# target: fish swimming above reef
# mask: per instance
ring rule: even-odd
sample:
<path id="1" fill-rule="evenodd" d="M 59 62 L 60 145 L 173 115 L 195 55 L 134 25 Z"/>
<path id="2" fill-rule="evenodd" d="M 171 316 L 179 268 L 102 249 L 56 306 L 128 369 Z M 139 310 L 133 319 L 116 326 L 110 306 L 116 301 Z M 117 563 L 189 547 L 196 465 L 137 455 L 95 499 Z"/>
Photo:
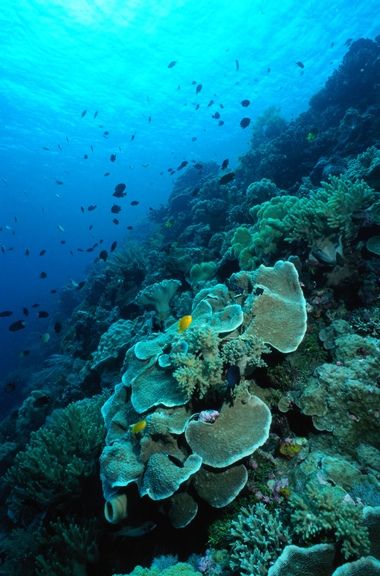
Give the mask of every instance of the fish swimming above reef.
<path id="1" fill-rule="evenodd" d="M 188 329 L 190 325 L 192 322 L 192 316 L 190 315 L 185 315 L 181 317 L 178 322 L 178 331 L 181 333 Z"/>
<path id="2" fill-rule="evenodd" d="M 9 331 L 14 332 L 24 329 L 26 327 L 26 323 L 22 320 L 18 320 L 9 325 L 8 329 Z"/>
<path id="3" fill-rule="evenodd" d="M 113 204 L 111 208 L 111 212 L 115 214 L 116 214 L 120 213 L 122 209 L 121 206 L 117 205 L 118 204 Z"/>
<path id="4" fill-rule="evenodd" d="M 131 201 L 130 205 L 132 206 L 136 206 L 139 205 L 139 201 L 135 200 Z"/>
<path id="5" fill-rule="evenodd" d="M 114 197 L 121 198 L 125 196 L 126 196 L 126 191 L 125 193 L 126 185 L 127 184 L 121 183 L 120 183 L 115 186 L 115 187 L 113 195 Z"/>
<path id="6" fill-rule="evenodd" d="M 241 128 L 245 129 L 246 128 L 250 125 L 251 121 L 251 119 L 247 117 L 245 117 L 241 119 L 240 124 Z"/>
<path id="7" fill-rule="evenodd" d="M 11 316 L 13 313 L 13 311 L 9 310 L 3 310 L 5 311 L 0 311 L 0 318 L 3 318 Z"/>
<path id="8" fill-rule="evenodd" d="M 221 169 L 224 170 L 228 167 L 229 163 L 229 159 L 225 159 L 222 163 L 221 165 Z"/>
<path id="9" fill-rule="evenodd" d="M 129 426 L 132 434 L 137 434 L 141 432 L 146 428 L 147 422 L 145 419 L 143 419 Z"/>
<path id="10" fill-rule="evenodd" d="M 235 178 L 235 174 L 234 172 L 230 172 L 226 174 L 219 179 L 219 184 L 222 185 L 228 184 L 230 182 Z"/>

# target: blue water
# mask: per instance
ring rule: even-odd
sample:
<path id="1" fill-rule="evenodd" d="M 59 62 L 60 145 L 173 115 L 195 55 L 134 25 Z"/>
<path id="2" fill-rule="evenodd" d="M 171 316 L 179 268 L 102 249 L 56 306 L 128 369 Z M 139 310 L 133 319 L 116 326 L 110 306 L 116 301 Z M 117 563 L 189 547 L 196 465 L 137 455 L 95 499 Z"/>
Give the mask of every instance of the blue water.
<path id="1" fill-rule="evenodd" d="M 0 310 L 14 310 L 12 318 L 0 318 L 0 378 L 17 366 L 27 368 L 34 359 L 18 357 L 20 350 L 33 349 L 34 357 L 45 354 L 40 338 L 45 331 L 51 333 L 50 350 L 55 351 L 52 324 L 60 288 L 69 282 L 82 280 L 97 253 L 77 252 L 102 239 L 107 250 L 112 242 L 135 237 L 150 207 L 158 207 L 170 194 L 173 179 L 166 170 L 188 160 L 221 162 L 228 157 L 233 168 L 250 143 L 250 129 L 242 130 L 238 122 L 248 114 L 253 120 L 269 106 L 278 106 L 286 119 L 294 117 L 307 108 L 309 99 L 338 65 L 347 50 L 346 40 L 362 37 L 372 38 L 380 33 L 377 1 L 340 0 L 299 2 L 295 1 L 239 0 L 233 4 L 223 0 L 48 0 L 2 0 L 0 8 L 0 128 L 0 248 Z M 126 182 L 129 196 L 117 203 L 123 204 L 119 227 L 112 224 L 112 193 L 117 182 Z M 24 331 L 8 332 L 9 323 L 23 318 L 28 323 Z M 37 320 L 33 302 L 52 313 L 49 319 Z M 248 112 L 239 104 L 245 97 L 252 101 Z M 98 205 L 94 211 L 81 213 L 80 206 Z M 218 110 L 224 126 L 211 116 Z M 27 318 L 22 315 L 24 305 L 31 310 Z M 132 199 L 141 202 L 136 208 L 129 205 Z M 117 154 L 116 162 L 110 162 L 110 154 Z M 38 277 L 43 270 L 48 276 L 43 280 Z M 42 249 L 48 250 L 44 256 L 38 256 Z M 197 95 L 196 84 L 203 84 Z"/>

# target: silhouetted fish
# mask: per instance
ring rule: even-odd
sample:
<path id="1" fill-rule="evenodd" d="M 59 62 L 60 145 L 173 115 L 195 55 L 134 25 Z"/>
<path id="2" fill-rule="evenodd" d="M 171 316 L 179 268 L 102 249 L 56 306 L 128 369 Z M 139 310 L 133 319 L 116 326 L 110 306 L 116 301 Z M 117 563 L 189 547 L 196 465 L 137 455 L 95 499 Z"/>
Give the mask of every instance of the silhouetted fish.
<path id="1" fill-rule="evenodd" d="M 28 248 L 24 250 L 26 251 L 24 252 L 25 256 L 29 256 L 30 255 L 30 251 Z"/>
<path id="2" fill-rule="evenodd" d="M 241 119 L 240 124 L 241 128 L 243 128 L 243 129 L 249 126 L 251 119 L 247 117 L 245 117 Z"/>
<path id="3" fill-rule="evenodd" d="M 22 309 L 23 313 L 26 317 L 29 316 L 29 311 L 27 307 L 23 307 Z"/>
<path id="4" fill-rule="evenodd" d="M 116 154 L 112 153 L 110 156 L 110 160 L 111 162 L 115 162 L 116 158 Z"/>
<path id="5" fill-rule="evenodd" d="M 40 272 L 39 277 L 42 279 L 46 279 L 47 277 L 47 273 L 43 271 L 44 272 Z"/>
<path id="6" fill-rule="evenodd" d="M 46 253 L 46 249 L 42 249 L 39 254 L 41 256 L 45 255 Z"/>
<path id="7" fill-rule="evenodd" d="M 248 107 L 250 104 L 250 100 L 246 99 L 244 99 L 241 101 L 241 105 L 244 107 Z"/>
<path id="8" fill-rule="evenodd" d="M 56 179 L 55 182 L 57 185 L 62 185 L 65 183 L 61 180 Z"/>
<path id="9" fill-rule="evenodd" d="M 38 312 L 38 318 L 45 318 L 49 317 L 49 313 L 46 311 L 42 311 L 42 310 Z"/>
<path id="10" fill-rule="evenodd" d="M 86 159 L 84 160 L 88 159 L 88 155 L 86 154 L 84 154 L 83 157 L 83 159 Z"/>
<path id="11" fill-rule="evenodd" d="M 105 177 L 110 175 L 110 172 L 105 172 L 104 175 Z"/>
<path id="12" fill-rule="evenodd" d="M 177 168 L 177 170 L 181 170 L 182 169 L 188 165 L 188 161 L 184 160 L 184 162 L 183 160 Z"/>
<path id="13" fill-rule="evenodd" d="M 90 212 L 95 210 L 97 206 L 98 205 L 89 205 L 87 208 L 88 211 Z"/>
<path id="14" fill-rule="evenodd" d="M 0 318 L 3 318 L 11 316 L 13 313 L 13 311 L 9 310 L 3 310 L 5 311 L 0 311 Z"/>
<path id="15" fill-rule="evenodd" d="M 215 112 L 212 116 L 212 118 L 216 119 L 220 119 L 220 114 L 219 112 Z"/>
<path id="16" fill-rule="evenodd" d="M 119 225 L 120 221 L 116 218 L 115 218 L 112 220 L 113 224 L 118 225 Z"/>
<path id="17" fill-rule="evenodd" d="M 130 204 L 131 206 L 135 206 L 139 205 L 139 201 L 135 200 L 133 200 Z"/>
<path id="18" fill-rule="evenodd" d="M 174 61 L 172 61 L 168 64 L 168 68 L 173 68 L 176 64 L 178 62 Z"/>
<path id="19" fill-rule="evenodd" d="M 210 100 L 207 106 L 208 107 L 212 106 L 214 104 L 214 100 Z"/>
<path id="20" fill-rule="evenodd" d="M 8 330 L 12 332 L 15 332 L 21 330 L 25 328 L 26 324 L 23 320 L 18 320 L 9 325 Z"/>
<path id="21" fill-rule="evenodd" d="M 304 69 L 304 65 L 302 61 L 298 61 L 297 60 L 296 65 L 302 69 Z"/>
<path id="22" fill-rule="evenodd" d="M 108 252 L 106 250 L 102 250 L 99 254 L 99 259 L 105 261 L 107 260 L 108 256 Z"/>
<path id="23" fill-rule="evenodd" d="M 86 109 L 84 110 L 83 110 L 81 114 L 81 118 L 82 118 L 86 115 L 87 111 Z"/>
<path id="24" fill-rule="evenodd" d="M 121 198 L 125 196 L 126 196 L 126 191 L 125 193 L 126 186 L 124 183 L 120 183 L 116 185 L 115 188 L 113 195 L 114 197 Z"/>
<path id="25" fill-rule="evenodd" d="M 239 64 L 239 60 L 235 59 L 235 63 L 236 71 L 239 71 L 240 66 Z"/>
<path id="26" fill-rule="evenodd" d="M 221 169 L 224 170 L 228 167 L 229 163 L 229 159 L 225 159 L 222 163 L 221 165 Z"/>
<path id="27" fill-rule="evenodd" d="M 56 334 L 59 334 L 61 332 L 62 328 L 62 324 L 58 321 L 57 320 L 54 324 L 54 330 Z"/>
<path id="28" fill-rule="evenodd" d="M 226 174 L 219 179 L 219 184 L 224 185 L 232 181 L 235 177 L 235 173 L 234 172 L 230 172 Z"/>
<path id="29" fill-rule="evenodd" d="M 197 84 L 195 92 L 196 92 L 197 95 L 202 89 L 202 84 Z"/>
<path id="30" fill-rule="evenodd" d="M 103 133 L 103 137 L 107 138 L 109 135 L 109 131 L 104 131 Z"/>
<path id="31" fill-rule="evenodd" d="M 118 204 L 113 204 L 111 208 L 111 212 L 115 214 L 116 214 L 120 213 L 122 209 L 121 206 L 117 205 Z"/>
<path id="32" fill-rule="evenodd" d="M 128 230 L 133 230 L 133 226 L 130 225 L 128 226 L 127 227 Z"/>
<path id="33" fill-rule="evenodd" d="M 116 248 L 118 243 L 116 242 L 118 241 L 113 241 L 110 248 L 110 252 L 113 252 Z"/>
<path id="34" fill-rule="evenodd" d="M 98 114 L 98 113 L 97 109 L 94 113 L 93 117 L 96 118 Z"/>

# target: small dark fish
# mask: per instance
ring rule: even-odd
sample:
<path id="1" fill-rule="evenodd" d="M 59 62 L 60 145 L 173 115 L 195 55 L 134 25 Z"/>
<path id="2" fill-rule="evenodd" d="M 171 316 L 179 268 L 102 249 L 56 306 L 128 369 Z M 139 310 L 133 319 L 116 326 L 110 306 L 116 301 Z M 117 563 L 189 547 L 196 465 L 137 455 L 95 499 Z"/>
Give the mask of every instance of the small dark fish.
<path id="1" fill-rule="evenodd" d="M 85 211 L 84 207 L 82 206 L 81 205 L 80 209 L 83 214 Z"/>
<path id="2" fill-rule="evenodd" d="M 110 175 L 110 172 L 105 172 L 104 175 L 105 177 Z"/>
<path id="3" fill-rule="evenodd" d="M 29 316 L 29 311 L 27 307 L 23 307 L 22 309 L 23 313 L 26 317 Z"/>
<path id="4" fill-rule="evenodd" d="M 99 254 L 99 259 L 105 261 L 107 260 L 108 256 L 108 252 L 106 250 L 102 250 Z"/>
<path id="5" fill-rule="evenodd" d="M 38 318 L 47 318 L 49 317 L 49 313 L 46 311 L 42 311 L 42 310 L 38 312 Z"/>
<path id="6" fill-rule="evenodd" d="M 235 63 L 236 71 L 239 71 L 240 67 L 239 62 L 239 60 L 235 59 Z"/>
<path id="7" fill-rule="evenodd" d="M 62 146 L 59 144 L 58 143 L 57 148 L 60 150 L 62 150 Z"/>
<path id="8" fill-rule="evenodd" d="M 44 256 L 46 253 L 47 252 L 46 249 L 42 249 L 39 254 L 40 256 Z"/>
<path id="9" fill-rule="evenodd" d="M 26 251 L 24 252 L 25 256 L 29 256 L 30 255 L 30 251 L 28 248 L 24 250 Z"/>
<path id="10" fill-rule="evenodd" d="M 240 370 L 238 366 L 234 365 L 230 365 L 227 370 L 226 374 L 227 386 L 228 389 L 234 389 L 236 385 L 238 385 L 240 381 Z"/>
<path id="11" fill-rule="evenodd" d="M 56 179 L 55 182 L 57 185 L 62 185 L 65 183 L 61 180 Z"/>
<path id="12" fill-rule="evenodd" d="M 139 201 L 135 200 L 133 200 L 130 204 L 131 206 L 135 206 L 139 205 Z"/>
<path id="13" fill-rule="evenodd" d="M 243 129 L 249 126 L 251 122 L 251 119 L 247 117 L 245 117 L 241 119 L 240 124 L 241 128 L 243 128 Z"/>
<path id="14" fill-rule="evenodd" d="M 219 126 L 223 126 L 224 125 L 224 121 L 223 120 L 219 120 L 218 125 Z"/>
<path id="15" fill-rule="evenodd" d="M 87 208 L 88 211 L 90 212 L 95 210 L 97 206 L 98 205 L 89 205 Z"/>
<path id="16" fill-rule="evenodd" d="M 124 183 L 120 183 L 116 185 L 115 188 L 113 195 L 114 197 L 121 198 L 125 196 L 126 196 L 126 191 L 125 193 L 126 186 Z"/>
<path id="17" fill-rule="evenodd" d="M 130 225 L 128 226 L 127 227 L 128 230 L 133 230 L 133 226 Z"/>
<path id="18" fill-rule="evenodd" d="M 136 134 L 132 134 L 130 138 L 130 139 L 132 142 L 135 138 Z"/>
<path id="19" fill-rule="evenodd" d="M 250 104 L 250 100 L 246 99 L 244 99 L 241 101 L 241 105 L 244 107 L 248 107 Z"/>
<path id="20" fill-rule="evenodd" d="M 109 131 L 104 131 L 103 133 L 103 137 L 107 138 L 109 135 Z"/>
<path id="21" fill-rule="evenodd" d="M 296 65 L 302 69 L 304 69 L 304 65 L 302 61 L 298 61 L 297 60 Z"/>
<path id="22" fill-rule="evenodd" d="M 118 243 L 116 242 L 118 241 L 113 241 L 110 248 L 110 252 L 113 252 L 116 248 Z"/>
<path id="23" fill-rule="evenodd" d="M 116 218 L 115 218 L 112 220 L 113 224 L 118 225 L 119 225 L 120 221 Z"/>
<path id="24" fill-rule="evenodd" d="M 83 159 L 86 159 L 84 160 L 88 159 L 88 155 L 86 154 L 84 154 L 83 157 Z"/>
<path id="25" fill-rule="evenodd" d="M 37 308 L 41 305 L 38 303 L 33 303 L 31 307 L 33 308 Z"/>
<path id="26" fill-rule="evenodd" d="M 118 204 L 113 204 L 111 210 L 112 213 L 116 214 L 120 213 L 122 209 L 121 206 L 117 205 Z"/>
<path id="27" fill-rule="evenodd" d="M 88 248 L 87 247 L 86 252 L 89 253 L 94 251 L 94 248 L 92 247 Z"/>
<path id="28" fill-rule="evenodd" d="M 268 74 L 271 73 L 271 68 L 269 67 L 268 66 L 267 71 Z"/>
<path id="29" fill-rule="evenodd" d="M 46 151 L 50 151 L 50 148 L 46 146 L 43 146 L 42 149 Z"/>
<path id="30" fill-rule="evenodd" d="M 195 196 L 199 193 L 200 189 L 199 187 L 195 188 L 194 188 L 192 192 L 192 196 L 194 197 Z"/>
<path id="31" fill-rule="evenodd" d="M 29 356 L 31 351 L 29 350 L 24 350 L 20 352 L 19 355 L 22 358 Z"/>
<path id="32" fill-rule="evenodd" d="M 52 294 L 56 294 L 57 293 L 57 289 L 54 289 L 54 288 L 50 290 L 51 295 Z"/>
<path id="33" fill-rule="evenodd" d="M 197 139 L 197 137 L 192 137 L 191 141 L 192 139 L 192 142 L 195 142 Z"/>
<path id="34" fill-rule="evenodd" d="M 110 156 L 110 160 L 111 162 L 115 162 L 116 158 L 116 154 L 112 153 Z"/>
<path id="35" fill-rule="evenodd" d="M 93 225 L 91 225 L 93 224 L 89 225 L 88 229 L 89 229 L 90 232 L 93 228 Z"/>
<path id="36" fill-rule="evenodd" d="M 78 247 L 77 250 L 79 252 L 83 252 L 86 251 L 82 248 Z"/>
<path id="37" fill-rule="evenodd" d="M 229 163 L 229 159 L 225 159 L 222 163 L 221 165 L 221 169 L 224 170 L 228 167 Z"/>
<path id="38" fill-rule="evenodd" d="M 200 108 L 200 104 L 196 104 L 195 106 L 195 110 L 198 110 Z"/>
<path id="39" fill-rule="evenodd" d="M 96 118 L 98 114 L 98 113 L 97 109 L 94 113 L 93 118 Z"/>
<path id="40" fill-rule="evenodd" d="M 226 174 L 219 179 L 219 183 L 220 185 L 224 185 L 232 181 L 235 177 L 235 173 L 234 172 L 230 172 Z"/>
<path id="41" fill-rule="evenodd" d="M 81 114 L 81 118 L 82 118 L 86 115 L 87 111 L 88 110 L 83 110 Z"/>
<path id="42" fill-rule="evenodd" d="M 168 64 L 168 68 L 173 68 L 176 64 L 178 62 L 174 61 L 172 61 Z"/>
<path id="43" fill-rule="evenodd" d="M 56 334 L 58 334 L 60 333 L 62 329 L 62 325 L 61 322 L 57 321 L 56 321 L 53 328 Z"/>
<path id="44" fill-rule="evenodd" d="M 182 169 L 186 167 L 188 165 L 188 161 L 184 160 L 184 162 L 183 160 L 177 168 L 177 171 Z"/>
<path id="45" fill-rule="evenodd" d="M 151 123 L 151 116 L 149 116 L 148 119 L 148 123 Z"/>
<path id="46" fill-rule="evenodd" d="M 197 95 L 202 89 L 202 84 L 197 84 L 195 92 L 196 92 Z"/>
<path id="47" fill-rule="evenodd" d="M 214 104 L 214 100 L 210 100 L 207 106 L 208 107 L 212 106 Z"/>
<path id="48" fill-rule="evenodd" d="M 199 163 L 195 163 L 194 166 L 194 168 L 198 170 L 202 170 L 203 168 L 203 164 L 202 164 L 198 162 Z"/>
<path id="49" fill-rule="evenodd" d="M 60 244 L 64 245 L 65 243 L 66 245 L 66 240 L 62 239 L 61 241 L 60 239 Z"/>
<path id="50" fill-rule="evenodd" d="M 85 285 L 87 283 L 84 281 L 80 281 L 77 286 L 77 290 L 81 290 Z"/>
<path id="51" fill-rule="evenodd" d="M 3 310 L 5 311 L 0 311 L 0 318 L 3 318 L 11 316 L 13 313 L 13 311 L 9 310 Z"/>
<path id="52" fill-rule="evenodd" d="M 9 325 L 8 329 L 9 331 L 14 332 L 24 329 L 26 327 L 26 323 L 22 320 L 18 320 Z"/>
<path id="53" fill-rule="evenodd" d="M 219 112 L 215 112 L 212 116 L 212 118 L 216 119 L 220 119 L 220 114 Z"/>
<path id="54" fill-rule="evenodd" d="M 47 277 L 47 273 L 43 271 L 44 272 L 40 272 L 39 277 L 39 278 L 44 279 L 48 278 Z"/>

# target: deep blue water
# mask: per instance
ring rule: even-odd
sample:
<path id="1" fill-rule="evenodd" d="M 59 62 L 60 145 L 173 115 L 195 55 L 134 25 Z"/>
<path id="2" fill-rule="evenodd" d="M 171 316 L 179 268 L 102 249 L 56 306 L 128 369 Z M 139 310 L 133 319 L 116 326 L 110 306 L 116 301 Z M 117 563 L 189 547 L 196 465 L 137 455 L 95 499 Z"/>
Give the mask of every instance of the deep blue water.
<path id="1" fill-rule="evenodd" d="M 149 207 L 158 207 L 170 194 L 173 178 L 167 171 L 185 161 L 217 161 L 229 158 L 232 169 L 250 142 L 250 128 L 243 130 L 238 123 L 244 115 L 254 120 L 269 106 L 278 106 L 286 119 L 294 117 L 307 108 L 309 98 L 321 87 L 347 51 L 347 39 L 372 38 L 380 32 L 377 1 L 330 0 L 305 2 L 240 0 L 234 4 L 221 0 L 92 0 L 2 0 L 0 7 L 0 228 L 0 310 L 13 310 L 11 318 L 0 318 L 0 378 L 18 365 L 30 370 L 46 352 L 40 335 L 51 333 L 48 351 L 54 352 L 54 312 L 61 287 L 68 283 L 82 280 L 98 252 L 80 252 L 102 239 L 107 250 L 112 242 L 139 235 L 139 221 L 143 226 Z M 112 223 L 112 193 L 117 182 L 126 182 L 128 196 L 121 200 L 120 226 Z M 26 329 L 11 333 L 7 326 L 20 318 L 26 322 Z M 37 319 L 33 302 L 51 313 L 48 319 Z M 19 358 L 20 350 L 32 349 L 31 357 Z M 248 111 L 240 105 L 242 98 L 252 101 Z M 30 310 L 28 318 L 22 312 L 23 306 Z M 88 213 L 88 205 L 96 205 L 96 209 Z M 129 205 L 132 200 L 140 201 L 138 206 Z M 39 277 L 41 272 L 47 272 L 46 280 Z M 110 154 L 116 154 L 115 162 L 110 161 Z M 219 111 L 220 119 L 212 118 Z"/>

